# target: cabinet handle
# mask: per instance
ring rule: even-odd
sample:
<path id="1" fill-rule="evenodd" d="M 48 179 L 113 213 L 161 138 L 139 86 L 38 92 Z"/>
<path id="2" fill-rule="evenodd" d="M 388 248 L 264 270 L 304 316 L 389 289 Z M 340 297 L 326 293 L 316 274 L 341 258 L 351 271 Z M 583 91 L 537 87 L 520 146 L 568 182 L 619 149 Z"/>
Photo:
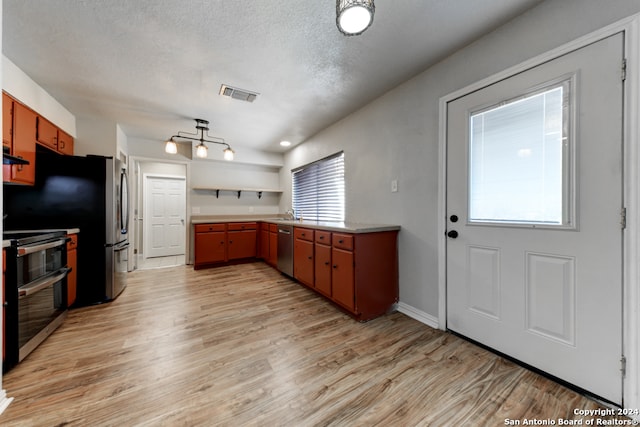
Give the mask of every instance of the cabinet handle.
<path id="1" fill-rule="evenodd" d="M 320 236 L 319 239 L 322 240 L 324 239 L 324 236 Z"/>
<path id="2" fill-rule="evenodd" d="M 311 260 L 312 258 L 312 256 L 308 256 L 308 259 Z"/>
<path id="3" fill-rule="evenodd" d="M 342 244 L 343 242 L 342 238 L 341 240 L 338 241 L 339 244 Z"/>
<path id="4" fill-rule="evenodd" d="M 60 149 L 64 149 L 65 145 L 64 141 L 62 140 L 61 139 L 58 143 L 58 148 Z"/>
<path id="5" fill-rule="evenodd" d="M 323 264 L 328 265 L 330 264 L 330 263 L 328 261 Z"/>
<path id="6" fill-rule="evenodd" d="M 339 267 L 337 265 L 333 265 L 333 268 L 336 269 Z"/>

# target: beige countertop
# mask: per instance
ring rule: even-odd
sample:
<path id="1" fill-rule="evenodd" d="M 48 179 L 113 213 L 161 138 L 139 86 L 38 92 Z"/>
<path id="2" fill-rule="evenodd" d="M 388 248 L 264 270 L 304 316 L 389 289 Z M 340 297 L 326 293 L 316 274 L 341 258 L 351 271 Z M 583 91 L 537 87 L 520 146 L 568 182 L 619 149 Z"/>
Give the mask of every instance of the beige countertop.
<path id="1" fill-rule="evenodd" d="M 348 222 L 336 222 L 314 221 L 305 220 L 301 221 L 295 220 L 290 220 L 278 217 L 234 216 L 191 216 L 191 223 L 195 225 L 198 224 L 219 223 L 256 221 L 316 229 L 339 232 L 358 233 L 368 233 L 386 231 L 396 231 L 401 229 L 400 225 L 384 224 L 376 224 Z"/>

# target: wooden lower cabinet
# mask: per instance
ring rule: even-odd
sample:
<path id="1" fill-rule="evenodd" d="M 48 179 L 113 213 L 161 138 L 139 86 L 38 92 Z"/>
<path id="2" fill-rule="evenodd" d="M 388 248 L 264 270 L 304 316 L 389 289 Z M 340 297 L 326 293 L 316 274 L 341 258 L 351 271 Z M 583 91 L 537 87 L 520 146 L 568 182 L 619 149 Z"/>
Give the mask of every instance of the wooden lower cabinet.
<path id="1" fill-rule="evenodd" d="M 242 259 L 253 258 L 257 257 L 257 223 L 223 223 L 201 224 L 195 225 L 194 234 L 194 268 L 198 269 L 223 263 Z"/>
<path id="2" fill-rule="evenodd" d="M 200 224 L 195 226 L 194 259 L 194 268 L 198 269 L 210 265 L 226 261 L 226 224 Z"/>
<path id="3" fill-rule="evenodd" d="M 267 259 L 267 263 L 275 268 L 277 266 L 278 232 L 277 225 L 273 224 L 269 224 L 269 258 Z"/>
<path id="4" fill-rule="evenodd" d="M 308 248 L 302 244 L 302 240 L 296 239 L 294 247 L 294 269 L 297 273 L 296 278 L 331 300 L 354 316 L 357 320 L 366 321 L 389 312 L 399 297 L 397 245 L 397 231 L 350 234 L 315 230 L 313 259 L 314 279 L 312 285 L 301 279 L 301 269 L 296 266 L 296 262 L 305 262 L 305 257 L 308 253 Z M 308 268 L 303 266 L 302 271 Z M 300 255 L 295 252 L 302 251 Z"/>
<path id="5" fill-rule="evenodd" d="M 266 261 L 269 259 L 269 225 L 271 224 L 265 223 L 259 223 L 258 246 L 258 252 L 257 257 Z"/>
<path id="6" fill-rule="evenodd" d="M 75 303 L 77 292 L 77 242 L 78 244 L 77 234 L 72 234 L 67 236 L 71 239 L 67 244 L 67 265 L 71 270 L 67 276 L 67 292 L 68 306 L 71 307 Z"/>
<path id="7" fill-rule="evenodd" d="M 354 253 L 350 251 L 346 251 L 341 249 L 332 248 L 332 272 L 331 276 L 332 288 L 332 296 L 333 300 L 351 311 L 355 311 L 355 294 L 354 261 Z"/>
<path id="8" fill-rule="evenodd" d="M 332 265 L 331 246 L 316 242 L 315 245 L 315 282 L 314 284 L 317 291 L 328 297 L 332 297 Z"/>
<path id="9" fill-rule="evenodd" d="M 298 227 L 294 227 L 294 278 L 307 286 L 314 287 L 314 244 L 313 242 L 314 230 Z"/>
<path id="10" fill-rule="evenodd" d="M 235 260 L 249 258 L 255 258 L 257 255 L 257 223 L 229 223 L 227 226 L 227 252 L 228 260 Z"/>

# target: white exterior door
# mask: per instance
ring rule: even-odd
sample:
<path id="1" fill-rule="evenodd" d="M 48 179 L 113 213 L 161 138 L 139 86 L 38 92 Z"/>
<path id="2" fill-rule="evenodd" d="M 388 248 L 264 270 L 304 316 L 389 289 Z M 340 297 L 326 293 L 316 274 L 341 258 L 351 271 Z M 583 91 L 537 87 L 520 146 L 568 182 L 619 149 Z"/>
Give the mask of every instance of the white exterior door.
<path id="1" fill-rule="evenodd" d="M 622 286 L 623 134 L 623 85 L 621 69 L 623 58 L 623 35 L 617 34 L 452 101 L 447 106 L 447 328 L 615 403 L 622 403 Z"/>
<path id="2" fill-rule="evenodd" d="M 145 258 L 179 255 L 185 254 L 185 228 L 186 206 L 186 182 L 184 178 L 151 177 L 144 176 L 145 186 L 144 198 L 145 202 L 144 225 L 144 245 L 143 252 Z"/>

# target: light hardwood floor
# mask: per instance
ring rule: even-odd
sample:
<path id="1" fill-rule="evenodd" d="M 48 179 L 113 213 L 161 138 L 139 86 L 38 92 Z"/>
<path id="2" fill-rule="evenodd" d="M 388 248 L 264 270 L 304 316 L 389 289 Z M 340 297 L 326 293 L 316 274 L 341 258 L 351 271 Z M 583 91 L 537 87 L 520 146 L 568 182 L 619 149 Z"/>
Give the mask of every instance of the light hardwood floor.
<path id="1" fill-rule="evenodd" d="M 573 414 L 574 409 L 595 409 L 600 406 L 568 389 L 445 332 L 435 330 L 397 312 L 366 323 L 356 322 L 319 296 L 260 262 L 198 271 L 186 266 L 130 273 L 128 289 L 112 303 L 72 311 L 64 324 L 22 363 L 4 376 L 3 385 L 14 401 L 0 418 L 2 426 L 281 426 L 505 426 L 505 419 L 584 419 Z"/>

